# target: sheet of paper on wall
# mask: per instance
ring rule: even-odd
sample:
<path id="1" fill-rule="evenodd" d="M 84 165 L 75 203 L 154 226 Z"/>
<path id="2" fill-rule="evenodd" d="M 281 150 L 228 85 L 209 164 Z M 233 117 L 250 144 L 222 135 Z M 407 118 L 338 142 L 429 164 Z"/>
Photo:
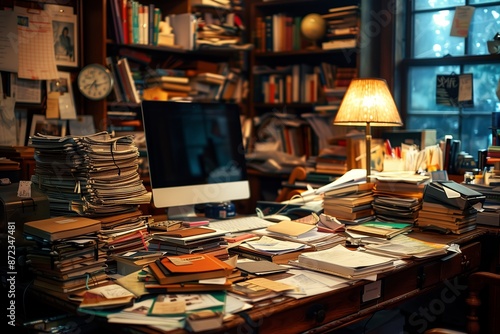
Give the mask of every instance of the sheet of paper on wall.
<path id="1" fill-rule="evenodd" d="M 450 36 L 467 37 L 470 25 L 474 12 L 475 8 L 471 6 L 457 6 L 455 12 L 450 33 Z"/>
<path id="2" fill-rule="evenodd" d="M 473 77 L 471 73 L 467 74 L 461 74 L 459 77 L 459 88 L 458 101 L 460 102 L 464 102 L 473 103 Z"/>
<path id="3" fill-rule="evenodd" d="M 11 90 L 13 90 L 17 102 L 22 103 L 30 103 L 37 104 L 41 103 L 41 97 L 42 93 L 41 86 L 42 81 L 38 80 L 22 79 L 18 77 L 16 73 L 11 73 Z"/>
<path id="4" fill-rule="evenodd" d="M 9 10 L 0 10 L 0 17 L 0 70 L 4 71 L 13 72 L 18 72 L 18 60 L 16 43 L 14 42 L 17 37 L 17 31 L 16 16 L 14 12 Z"/>
<path id="5" fill-rule="evenodd" d="M 53 36 L 52 21 L 50 15 L 44 11 L 15 6 L 14 10 L 17 16 L 17 28 L 18 38 L 17 42 L 19 67 L 18 68 L 18 77 L 28 79 L 41 80 L 54 79 L 58 77 L 55 55 L 53 44 Z"/>

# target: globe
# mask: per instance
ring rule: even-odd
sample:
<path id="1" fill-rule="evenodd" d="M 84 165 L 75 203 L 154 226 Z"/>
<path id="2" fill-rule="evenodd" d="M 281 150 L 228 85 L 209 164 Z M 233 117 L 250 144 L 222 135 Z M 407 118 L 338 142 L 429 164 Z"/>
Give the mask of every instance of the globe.
<path id="1" fill-rule="evenodd" d="M 324 35 L 326 30 L 326 24 L 324 19 L 320 15 L 315 13 L 312 13 L 307 15 L 302 19 L 300 28 L 302 33 L 305 37 L 313 42 L 313 46 L 315 47 L 317 41 L 321 39 Z"/>

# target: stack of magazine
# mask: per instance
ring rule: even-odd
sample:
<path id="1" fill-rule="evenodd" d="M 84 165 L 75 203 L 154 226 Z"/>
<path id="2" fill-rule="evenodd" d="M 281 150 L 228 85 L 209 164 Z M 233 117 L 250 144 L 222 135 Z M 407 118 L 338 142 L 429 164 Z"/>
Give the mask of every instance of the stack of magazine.
<path id="1" fill-rule="evenodd" d="M 48 195 L 52 216 L 71 215 L 104 216 L 120 213 L 136 211 L 139 204 L 149 204 L 151 200 L 151 193 L 146 190 L 138 173 L 138 148 L 134 145 L 133 136 L 112 137 L 107 131 L 87 136 L 68 136 L 62 137 L 42 135 L 37 135 L 30 137 L 30 146 L 35 148 L 36 170 L 31 180 Z"/>

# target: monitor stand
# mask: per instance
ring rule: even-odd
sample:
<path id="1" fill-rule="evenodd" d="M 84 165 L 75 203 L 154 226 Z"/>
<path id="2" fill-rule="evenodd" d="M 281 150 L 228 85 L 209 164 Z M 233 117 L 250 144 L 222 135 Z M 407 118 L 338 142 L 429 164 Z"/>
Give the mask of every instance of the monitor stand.
<path id="1" fill-rule="evenodd" d="M 170 207 L 165 210 L 166 212 L 166 216 L 167 216 L 169 220 L 173 220 L 194 221 L 199 220 L 200 217 L 204 217 L 204 215 L 199 213 L 196 213 L 195 206 L 196 205 L 184 205 L 186 206 L 182 206 Z"/>

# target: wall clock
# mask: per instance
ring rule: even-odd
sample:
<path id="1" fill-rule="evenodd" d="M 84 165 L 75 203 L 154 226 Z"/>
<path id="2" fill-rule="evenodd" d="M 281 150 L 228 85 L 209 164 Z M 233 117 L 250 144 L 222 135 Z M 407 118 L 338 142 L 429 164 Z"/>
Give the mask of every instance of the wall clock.
<path id="1" fill-rule="evenodd" d="M 100 64 L 94 63 L 95 64 L 90 64 L 82 68 L 78 76 L 77 83 L 79 91 L 87 98 L 93 100 L 99 100 L 103 99 L 108 96 L 111 92 L 113 88 L 114 82 L 113 77 L 110 71 L 104 66 Z"/>

